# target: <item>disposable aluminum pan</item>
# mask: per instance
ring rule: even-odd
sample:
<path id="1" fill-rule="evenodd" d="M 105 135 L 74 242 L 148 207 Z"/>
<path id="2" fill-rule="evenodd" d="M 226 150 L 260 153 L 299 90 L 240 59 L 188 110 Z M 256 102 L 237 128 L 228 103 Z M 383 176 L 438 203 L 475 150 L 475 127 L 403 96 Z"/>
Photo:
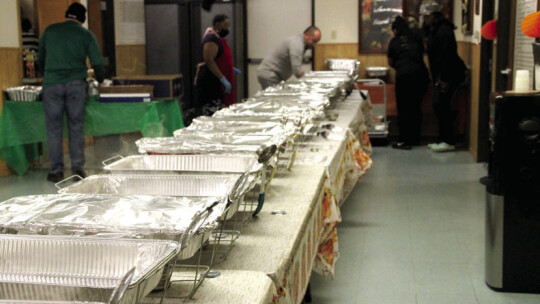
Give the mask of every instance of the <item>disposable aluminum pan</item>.
<path id="1" fill-rule="evenodd" d="M 118 156 L 120 159 L 108 164 L 106 160 L 104 170 L 107 170 L 114 174 L 177 174 L 185 172 L 194 173 L 198 172 L 207 173 L 235 173 L 240 174 L 244 172 L 248 172 L 252 174 L 258 173 L 263 169 L 263 165 L 257 162 L 257 158 L 249 155 L 201 155 L 135 155 L 124 157 Z M 115 160 L 111 158 L 109 161 Z"/>
<path id="2" fill-rule="evenodd" d="M 270 121 L 264 122 L 242 121 L 222 121 L 218 119 L 214 120 L 208 119 L 201 119 L 197 118 L 193 120 L 191 125 L 186 129 L 191 131 L 204 132 L 231 132 L 237 134 L 250 134 L 273 135 L 285 135 L 294 133 L 294 125 L 289 127 L 280 122 Z M 179 130 L 175 131 L 174 135 L 180 134 L 186 131 L 181 131 Z"/>
<path id="3" fill-rule="evenodd" d="M 223 144 L 236 145 L 260 145 L 266 143 L 270 143 L 278 145 L 285 143 L 287 139 L 285 135 L 257 134 L 236 134 L 232 133 L 210 132 L 204 132 L 206 133 L 183 131 L 187 129 L 180 129 L 175 132 L 174 137 L 181 140 L 194 141 L 200 140 L 207 141 L 218 142 Z"/>
<path id="4" fill-rule="evenodd" d="M 360 61 L 354 59 L 338 58 L 333 58 L 329 59 L 326 59 L 326 62 L 330 70 L 335 71 L 339 70 L 342 71 L 346 71 L 352 75 L 357 74 L 360 66 Z"/>
<path id="5" fill-rule="evenodd" d="M 244 103 L 232 105 L 228 108 L 234 111 L 244 111 L 249 110 L 260 113 L 279 113 L 285 115 L 292 114 L 306 116 L 309 118 L 314 118 L 331 105 L 330 99 L 321 95 L 301 94 L 297 95 L 283 96 L 269 96 L 257 95 L 247 99 Z"/>
<path id="6" fill-rule="evenodd" d="M 251 179 L 244 183 L 238 184 L 240 174 L 227 175 L 121 175 L 92 175 L 78 182 L 59 190 L 60 193 L 99 194 L 122 195 L 148 195 L 185 197 L 189 198 L 194 197 L 219 197 L 221 201 L 226 201 L 229 197 L 232 202 L 227 213 L 225 214 L 226 209 L 221 205 L 215 208 L 205 221 L 204 227 L 216 227 L 218 220 L 225 220 L 231 218 L 238 209 L 244 195 L 255 186 L 256 180 L 252 177 L 247 177 Z"/>
<path id="7" fill-rule="evenodd" d="M 147 240 L 79 238 L 52 236 L 0 235 L 0 294 L 3 299 L 1 303 L 87 303 L 91 302 L 108 303 L 136 303 L 150 292 L 158 283 L 167 264 L 176 256 L 178 243 L 170 241 L 159 241 Z M 122 285 L 128 285 L 122 294 L 115 296 L 114 292 Z M 131 278 L 126 279 L 126 273 L 135 268 Z"/>
<path id="8" fill-rule="evenodd" d="M 312 120 L 315 114 L 311 115 L 311 111 L 303 111 L 296 113 L 286 113 L 264 112 L 257 112 L 250 109 L 246 109 L 238 108 L 234 110 L 229 108 L 225 108 L 216 112 L 215 112 L 212 118 L 218 120 L 241 121 L 245 121 L 262 122 L 266 121 L 279 122 L 286 124 L 289 122 L 293 122 L 295 125 L 301 126 Z"/>
<path id="9" fill-rule="evenodd" d="M 156 175 L 199 174 L 207 175 L 210 174 L 215 175 L 242 174 L 247 172 L 254 183 L 261 183 L 260 188 L 264 189 L 267 181 L 263 179 L 265 167 L 254 156 L 237 154 L 235 155 L 217 155 L 199 154 L 197 155 L 134 155 L 126 157 L 118 156 L 112 158 L 104 161 L 104 170 L 110 171 L 112 174 L 131 175 L 139 174 Z"/>
<path id="10" fill-rule="evenodd" d="M 173 137 L 159 137 L 157 138 L 141 138 L 135 142 L 140 153 L 159 154 L 239 154 L 256 155 L 257 153 L 265 144 L 240 145 L 226 144 L 222 144 L 218 142 L 206 141 L 201 140 L 197 141 L 191 141 L 183 140 Z"/>
<path id="11" fill-rule="evenodd" d="M 8 88 L 5 90 L 8 95 L 9 99 L 13 101 L 34 101 L 38 100 L 38 97 L 42 90 L 42 86 L 17 86 L 19 87 L 14 87 Z"/>
<path id="12" fill-rule="evenodd" d="M 188 198 L 165 196 L 147 196 L 143 195 L 121 196 L 90 194 L 52 194 L 15 197 L 0 203 L 0 215 L 7 222 L 0 222 L 0 227 L 5 233 L 22 234 L 89 236 L 111 238 L 126 238 L 172 240 L 179 242 L 180 250 L 182 250 L 195 232 L 205 228 L 200 225 L 205 220 L 201 216 L 208 208 L 212 207 L 217 209 L 226 207 L 227 202 L 221 198 L 213 197 Z M 32 216 L 24 216 L 26 210 L 32 210 Z M 30 209 L 35 205 L 35 210 Z"/>
<path id="13" fill-rule="evenodd" d="M 389 68 L 387 67 L 367 67 L 366 70 L 368 77 L 376 77 L 387 76 L 389 71 Z"/>

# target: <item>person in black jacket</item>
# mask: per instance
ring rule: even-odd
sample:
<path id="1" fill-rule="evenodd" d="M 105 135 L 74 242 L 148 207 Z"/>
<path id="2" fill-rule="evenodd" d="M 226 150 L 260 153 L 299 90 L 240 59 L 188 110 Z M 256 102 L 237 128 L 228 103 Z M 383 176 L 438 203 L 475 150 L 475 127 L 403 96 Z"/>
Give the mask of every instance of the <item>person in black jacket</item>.
<path id="1" fill-rule="evenodd" d="M 434 87 L 433 100 L 433 106 L 438 120 L 439 128 L 439 142 L 428 145 L 429 148 L 436 152 L 455 151 L 455 140 L 454 123 L 456 118 L 451 103 L 452 97 L 458 85 L 465 80 L 467 69 L 465 65 L 457 53 L 457 45 L 454 33 L 456 27 L 452 22 L 445 18 L 441 11 L 439 6 L 435 3 L 431 3 L 421 9 L 421 13 L 425 16 L 424 23 L 424 27 L 427 40 L 427 47 L 429 66 Z"/>
<path id="2" fill-rule="evenodd" d="M 421 105 L 426 91 L 429 80 L 428 72 L 423 59 L 424 50 L 422 38 L 410 29 L 407 23 L 401 16 L 397 16 L 391 25 L 395 36 L 390 42 L 387 56 L 389 65 L 396 70 L 396 79 L 395 88 L 398 116 L 399 136 L 398 141 L 392 145 L 392 148 L 410 150 L 412 145 L 419 145 L 422 119 Z"/>

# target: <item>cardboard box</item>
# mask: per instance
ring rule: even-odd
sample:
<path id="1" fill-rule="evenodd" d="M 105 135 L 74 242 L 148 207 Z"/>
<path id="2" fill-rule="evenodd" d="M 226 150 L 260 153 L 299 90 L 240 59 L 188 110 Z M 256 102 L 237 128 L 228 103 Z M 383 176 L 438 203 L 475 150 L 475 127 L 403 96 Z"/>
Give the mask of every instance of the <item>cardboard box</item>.
<path id="1" fill-rule="evenodd" d="M 153 93 L 154 87 L 153 85 L 114 85 L 106 87 L 104 86 L 99 87 L 99 89 L 100 93 L 105 94 L 123 94 L 127 93 L 130 94 L 145 93 L 149 93 L 151 98 L 153 97 Z"/>
<path id="2" fill-rule="evenodd" d="M 183 77 L 179 73 L 174 75 L 134 75 L 113 77 L 113 83 L 116 85 L 153 85 L 153 99 L 175 99 L 183 96 Z"/>

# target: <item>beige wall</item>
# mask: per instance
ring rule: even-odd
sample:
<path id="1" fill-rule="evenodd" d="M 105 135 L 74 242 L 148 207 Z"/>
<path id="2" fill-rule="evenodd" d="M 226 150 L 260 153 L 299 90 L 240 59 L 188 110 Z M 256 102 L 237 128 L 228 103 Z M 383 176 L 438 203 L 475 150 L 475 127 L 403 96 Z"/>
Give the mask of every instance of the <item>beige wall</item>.
<path id="1" fill-rule="evenodd" d="M 19 13 L 18 0 L 0 0 L 0 47 L 13 47 L 17 48 L 20 47 L 19 22 Z"/>
<path id="2" fill-rule="evenodd" d="M 315 25 L 319 27 L 323 33 L 321 43 L 358 43 L 358 23 L 359 13 L 358 15 L 359 0 L 334 0 L 330 1 L 326 0 L 315 0 L 315 13 L 316 11 Z"/>

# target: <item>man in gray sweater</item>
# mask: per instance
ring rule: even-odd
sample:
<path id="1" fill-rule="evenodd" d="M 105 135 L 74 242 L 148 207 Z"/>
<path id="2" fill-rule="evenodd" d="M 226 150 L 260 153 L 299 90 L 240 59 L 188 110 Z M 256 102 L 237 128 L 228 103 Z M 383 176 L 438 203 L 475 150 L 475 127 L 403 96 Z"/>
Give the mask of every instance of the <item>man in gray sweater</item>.
<path id="1" fill-rule="evenodd" d="M 294 74 L 298 78 L 302 77 L 304 73 L 301 68 L 304 54 L 307 49 L 312 47 L 320 41 L 321 35 L 320 29 L 314 26 L 310 26 L 302 34 L 291 36 L 281 43 L 262 61 L 257 70 L 258 80 L 263 90 L 270 86 L 277 84 L 283 80 L 286 80 Z"/>

